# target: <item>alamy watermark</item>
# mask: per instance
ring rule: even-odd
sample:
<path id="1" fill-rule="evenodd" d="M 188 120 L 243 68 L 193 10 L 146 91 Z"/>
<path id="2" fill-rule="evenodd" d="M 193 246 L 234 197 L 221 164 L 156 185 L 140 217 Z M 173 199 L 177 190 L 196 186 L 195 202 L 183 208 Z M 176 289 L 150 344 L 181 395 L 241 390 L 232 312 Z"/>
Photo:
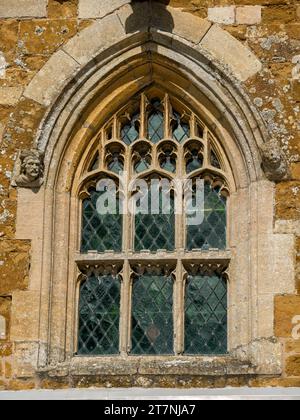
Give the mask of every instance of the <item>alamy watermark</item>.
<path id="1" fill-rule="evenodd" d="M 161 179 L 153 178 L 148 182 L 143 179 L 139 179 L 126 183 L 126 173 L 122 172 L 120 177 L 121 181 L 119 187 L 113 179 L 102 179 L 96 184 L 96 189 L 100 194 L 97 200 L 96 207 L 98 214 L 104 215 L 109 214 L 153 214 L 186 214 L 187 225 L 201 225 L 204 220 L 205 198 L 204 190 L 205 186 L 204 180 L 199 178 L 193 180 L 189 179 L 174 179 L 171 181 L 165 178 Z"/>

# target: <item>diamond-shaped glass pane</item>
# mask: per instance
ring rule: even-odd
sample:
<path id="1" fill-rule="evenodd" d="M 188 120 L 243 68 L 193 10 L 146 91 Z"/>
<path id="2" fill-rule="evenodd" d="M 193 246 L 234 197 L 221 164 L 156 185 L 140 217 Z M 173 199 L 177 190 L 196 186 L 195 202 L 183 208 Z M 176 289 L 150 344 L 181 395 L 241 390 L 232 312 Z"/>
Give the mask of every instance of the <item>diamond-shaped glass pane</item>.
<path id="1" fill-rule="evenodd" d="M 137 114 L 133 115 L 130 121 L 122 126 L 121 131 L 121 138 L 128 146 L 139 138 L 139 126 L 140 114 Z"/>
<path id="2" fill-rule="evenodd" d="M 199 225 L 191 225 L 187 226 L 187 250 L 200 249 L 212 249 L 210 248 L 222 249 L 226 249 L 226 198 L 220 195 L 220 188 L 212 188 L 210 183 L 206 182 L 204 189 L 204 221 Z"/>
<path id="3" fill-rule="evenodd" d="M 116 153 L 113 157 L 112 161 L 109 163 L 108 168 L 111 171 L 117 174 L 119 174 L 119 172 L 122 172 L 124 168 L 124 165 L 122 160 L 119 155 L 119 154 Z"/>
<path id="4" fill-rule="evenodd" d="M 148 137 L 151 142 L 156 143 L 163 139 L 164 135 L 164 116 L 162 111 L 160 110 L 161 106 L 161 102 L 158 100 L 154 100 L 152 103 L 152 108 L 153 108 L 148 118 Z"/>
<path id="5" fill-rule="evenodd" d="M 147 275 L 140 275 L 134 282 L 133 288 L 132 321 L 132 354 L 140 355 L 173 354 L 173 282 L 171 277 Z"/>
<path id="6" fill-rule="evenodd" d="M 175 123 L 173 127 L 173 138 L 179 142 L 179 143 L 182 142 L 190 137 L 190 126 L 189 124 L 182 121 L 180 114 L 174 111 L 173 116 Z"/>
<path id="7" fill-rule="evenodd" d="M 188 276 L 186 288 L 185 315 L 185 353 L 188 354 L 227 354 L 227 285 L 225 280 L 217 275 L 209 276 L 198 276 Z"/>
<path id="8" fill-rule="evenodd" d="M 82 222 L 82 233 L 81 252 L 86 252 L 90 250 L 95 250 L 100 252 L 104 252 L 108 250 L 113 250 L 117 252 L 120 252 L 122 248 L 122 216 L 120 213 L 118 198 L 116 202 L 115 210 L 117 214 L 99 214 L 97 210 L 97 201 L 103 192 L 98 192 L 91 189 L 89 198 L 83 201 Z"/>
<path id="9" fill-rule="evenodd" d="M 175 225 L 174 202 L 174 197 L 170 197 L 169 205 L 165 205 L 164 203 L 162 194 L 160 194 L 159 201 L 159 214 L 151 214 L 151 196 L 149 193 L 148 208 L 148 214 L 137 214 L 135 217 L 135 250 L 137 251 L 148 250 L 153 252 L 162 249 L 173 251 L 175 244 Z"/>
<path id="10" fill-rule="evenodd" d="M 101 276 L 91 275 L 81 286 L 80 290 L 79 313 L 79 322 L 78 355 L 111 355 L 119 353 L 119 330 L 120 308 L 120 283 L 119 278 L 110 276 Z"/>

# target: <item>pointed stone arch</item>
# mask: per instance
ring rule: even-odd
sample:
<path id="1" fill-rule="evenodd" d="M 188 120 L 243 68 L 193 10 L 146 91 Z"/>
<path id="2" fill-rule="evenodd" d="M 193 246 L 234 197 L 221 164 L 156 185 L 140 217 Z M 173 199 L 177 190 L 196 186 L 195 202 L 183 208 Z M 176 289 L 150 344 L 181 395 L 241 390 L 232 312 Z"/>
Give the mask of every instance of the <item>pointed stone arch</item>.
<path id="1" fill-rule="evenodd" d="M 260 147 L 268 141 L 268 134 L 262 120 L 243 89 L 243 83 L 261 70 L 261 64 L 250 50 L 218 26 L 175 9 L 166 8 L 172 19 L 172 33 L 161 15 L 161 5 L 150 6 L 149 20 L 131 22 L 131 31 L 127 33 L 126 24 L 133 13 L 132 6 L 123 1 L 106 10 L 106 14 L 67 43 L 61 50 L 57 51 L 33 79 L 23 95 L 47 108 L 35 145 L 45 156 L 45 183 L 37 194 L 29 190 L 19 190 L 18 207 L 17 237 L 32 239 L 31 291 L 36 291 L 34 304 L 40 308 L 38 326 L 31 332 L 32 360 L 33 371 L 54 366 L 70 373 L 76 365 L 81 373 L 82 368 L 74 358 L 74 279 L 77 274 L 73 259 L 78 229 L 72 229 L 77 222 L 78 199 L 72 192 L 72 187 L 88 145 L 107 118 L 127 99 L 153 83 L 173 93 L 200 113 L 206 123 L 216 134 L 228 157 L 234 178 L 234 186 L 231 198 L 230 243 L 232 254 L 230 304 L 230 354 L 232 363 L 225 368 L 220 360 L 220 372 L 226 375 L 231 369 L 238 375 L 245 373 L 241 363 L 248 362 L 246 374 L 278 374 L 281 370 L 281 347 L 273 338 L 273 298 L 276 293 L 291 293 L 294 287 L 292 246 L 293 238 L 289 235 L 277 235 L 273 233 L 273 184 L 266 180 L 261 167 Z M 13 337 L 18 341 L 25 341 L 12 327 Z M 111 362 L 99 369 L 108 375 Z M 136 375 L 139 368 L 129 366 L 127 370 Z M 202 360 L 198 360 L 198 371 L 208 375 L 201 367 Z"/>

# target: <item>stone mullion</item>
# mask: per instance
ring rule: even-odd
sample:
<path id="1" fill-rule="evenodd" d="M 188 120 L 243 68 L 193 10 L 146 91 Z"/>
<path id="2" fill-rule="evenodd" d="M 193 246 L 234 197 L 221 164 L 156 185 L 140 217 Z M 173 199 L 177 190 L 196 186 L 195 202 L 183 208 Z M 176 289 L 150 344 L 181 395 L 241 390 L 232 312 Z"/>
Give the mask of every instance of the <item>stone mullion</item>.
<path id="1" fill-rule="evenodd" d="M 176 355 L 183 354 L 184 350 L 184 285 L 185 271 L 181 260 L 179 258 L 177 265 L 175 273 L 174 294 L 174 351 Z"/>
<path id="2" fill-rule="evenodd" d="M 204 145 L 204 154 L 203 159 L 204 157 L 203 167 L 206 168 L 209 166 L 210 166 L 209 152 L 210 148 L 208 132 L 207 126 L 206 128 L 205 126 L 203 135 Z"/>
<path id="3" fill-rule="evenodd" d="M 147 122 L 146 120 L 147 114 L 146 110 L 147 106 L 147 99 L 144 93 L 141 95 L 140 110 L 140 138 L 147 138 Z"/>
<path id="4" fill-rule="evenodd" d="M 121 356 L 127 355 L 130 342 L 128 341 L 130 337 L 128 332 L 131 318 L 131 271 L 129 262 L 125 259 L 123 267 L 123 270 L 121 274 L 122 276 L 121 292 L 120 315 L 120 352 Z"/>
<path id="5" fill-rule="evenodd" d="M 170 126 L 171 116 L 171 106 L 168 93 L 166 94 L 164 98 L 164 138 L 171 138 Z"/>
<path id="6" fill-rule="evenodd" d="M 191 117 L 190 118 L 190 137 L 193 138 L 196 136 L 196 119 L 194 114 L 192 113 Z"/>
<path id="7" fill-rule="evenodd" d="M 99 154 L 99 170 L 105 170 L 105 152 L 104 154 L 105 148 L 105 130 L 103 129 L 102 128 L 101 133 L 98 146 Z"/>

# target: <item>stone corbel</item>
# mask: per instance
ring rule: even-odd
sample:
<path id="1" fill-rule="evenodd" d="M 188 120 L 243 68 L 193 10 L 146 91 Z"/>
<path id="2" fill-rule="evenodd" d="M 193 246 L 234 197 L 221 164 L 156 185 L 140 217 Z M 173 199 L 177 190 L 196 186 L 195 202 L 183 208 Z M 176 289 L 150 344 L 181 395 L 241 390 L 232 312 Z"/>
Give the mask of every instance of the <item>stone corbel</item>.
<path id="1" fill-rule="evenodd" d="M 16 187 L 25 188 L 29 188 L 34 189 L 39 188 L 43 184 L 44 166 L 43 159 L 44 157 L 42 153 L 35 149 L 25 150 L 19 152 L 16 163 L 14 174 L 12 181 L 12 186 Z"/>
<path id="2" fill-rule="evenodd" d="M 289 179 L 290 173 L 288 163 L 285 155 L 280 147 L 278 142 L 274 138 L 261 146 L 262 162 L 262 167 L 264 171 L 266 176 L 270 181 L 275 182 L 280 182 Z"/>

